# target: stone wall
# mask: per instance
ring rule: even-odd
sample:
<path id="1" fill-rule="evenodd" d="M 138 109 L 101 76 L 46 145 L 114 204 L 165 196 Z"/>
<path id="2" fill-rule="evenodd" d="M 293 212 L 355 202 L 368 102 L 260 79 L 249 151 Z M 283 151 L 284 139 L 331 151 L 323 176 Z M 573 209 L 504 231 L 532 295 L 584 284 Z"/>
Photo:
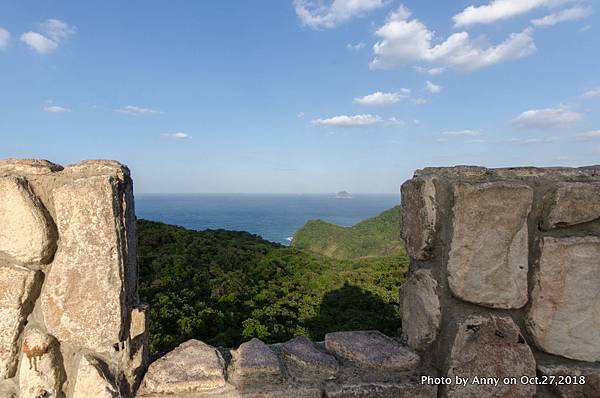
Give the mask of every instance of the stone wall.
<path id="1" fill-rule="evenodd" d="M 439 386 L 440 397 L 528 397 L 533 396 L 600 397 L 600 167 L 577 168 L 535 168 L 489 169 L 477 167 L 456 167 L 451 168 L 427 168 L 416 172 L 414 178 L 402 185 L 402 232 L 410 257 L 410 272 L 402 291 L 403 332 L 407 342 L 435 372 L 434 376 L 451 377 L 452 384 Z M 483 386 L 472 383 L 474 376 L 500 378 L 498 386 Z M 536 377 L 541 381 L 558 382 L 538 386 L 524 382 L 523 376 Z M 470 379 L 466 386 L 457 386 L 456 376 Z M 545 381 L 542 376 L 556 376 Z"/>
<path id="2" fill-rule="evenodd" d="M 128 169 L 119 163 L 110 161 L 87 161 L 66 168 L 46 161 L 30 160 L 0 160 L 0 398 L 120 397 L 132 396 L 146 363 L 146 308 L 138 302 L 137 285 L 135 219 L 132 183 Z"/>
<path id="3" fill-rule="evenodd" d="M 375 331 L 336 332 L 327 334 L 324 342 L 312 342 L 306 336 L 270 346 L 255 338 L 235 349 L 217 348 L 191 339 L 147 367 L 147 308 L 138 301 L 135 224 L 132 182 L 127 167 L 113 161 L 88 161 L 64 168 L 44 160 L 0 160 L 0 398 L 80 398 L 141 397 L 148 398 L 237 397 L 363 397 L 597 397 L 600 390 L 600 167 L 569 169 L 489 169 L 474 167 L 420 169 L 402 188 L 402 232 L 410 257 L 410 273 L 401 290 L 403 339 L 393 339 Z M 550 376 L 555 385 L 533 385 L 534 377 Z M 475 383 L 475 376 L 488 383 L 497 377 L 498 385 Z"/>

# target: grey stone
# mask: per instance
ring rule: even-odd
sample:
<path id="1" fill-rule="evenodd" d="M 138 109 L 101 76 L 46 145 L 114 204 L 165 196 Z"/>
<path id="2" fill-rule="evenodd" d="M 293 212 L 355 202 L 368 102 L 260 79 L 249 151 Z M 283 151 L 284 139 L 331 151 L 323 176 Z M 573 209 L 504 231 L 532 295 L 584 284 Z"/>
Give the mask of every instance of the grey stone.
<path id="1" fill-rule="evenodd" d="M 55 235 L 43 205 L 34 193 L 24 177 L 2 177 L 0 181 L 0 226 L 0 257 L 35 270 L 40 269 L 42 264 L 46 264 L 51 260 L 56 248 Z"/>
<path id="2" fill-rule="evenodd" d="M 401 287 L 402 307 L 402 330 L 407 339 L 409 347 L 416 350 L 424 350 L 430 346 L 436 339 L 440 327 L 441 317 L 441 312 L 439 298 L 436 290 L 438 285 L 430 270 L 421 269 L 413 272 Z"/>
<path id="3" fill-rule="evenodd" d="M 401 235 L 406 243 L 409 257 L 419 260 L 425 260 L 431 257 L 436 231 L 437 213 L 436 192 L 434 182 L 435 178 L 414 178 L 404 183 L 401 188 Z"/>
<path id="4" fill-rule="evenodd" d="M 214 348 L 202 342 L 195 340 L 189 340 L 151 364 L 143 380 L 137 396 L 151 396 L 163 394 L 190 394 L 209 393 L 222 390 L 226 385 L 224 367 L 224 361 L 220 353 Z"/>
<path id="5" fill-rule="evenodd" d="M 420 363 L 420 358 L 418 355 L 394 340 L 377 331 L 355 331 L 351 332 L 337 332 L 325 334 L 325 346 L 328 351 L 333 353 L 337 356 L 344 359 L 366 368 L 391 371 L 398 371 L 411 370 L 417 368 Z"/>
<path id="6" fill-rule="evenodd" d="M 302 379 L 306 378 L 319 380 L 334 379 L 339 370 L 339 366 L 336 359 L 331 355 L 325 353 L 316 348 L 310 339 L 304 336 L 300 336 L 280 345 L 281 350 L 288 369 L 295 378 Z"/>
<path id="7" fill-rule="evenodd" d="M 453 234 L 447 267 L 449 287 L 456 296 L 466 301 L 494 308 L 522 308 L 527 302 L 528 247 L 527 219 L 532 203 L 533 193 L 531 187 L 511 182 L 486 182 L 482 183 L 456 183 L 454 194 L 454 207 Z"/>
<path id="8" fill-rule="evenodd" d="M 119 388 L 108 370 L 107 366 L 98 359 L 88 355 L 83 355 L 80 360 L 72 398 L 120 398 L 124 396 L 119 389 Z"/>
<path id="9" fill-rule="evenodd" d="M 328 386 L 325 391 L 326 398 L 437 398 L 437 386 L 431 385 L 411 383 L 370 383 L 368 384 L 362 384 L 338 386 Z"/>
<path id="10" fill-rule="evenodd" d="M 33 305 L 32 301 L 40 279 L 38 273 L 27 269 L 0 266 L 0 380 L 12 377 L 16 371 L 17 361 L 17 357 L 18 339 L 29 311 Z"/>
<path id="11" fill-rule="evenodd" d="M 232 371 L 230 371 L 230 379 L 240 390 L 250 389 L 270 384 L 278 384 L 283 381 L 284 375 L 278 358 L 271 348 L 257 338 L 253 339 L 243 344 L 236 350 L 232 352 Z"/>
<path id="12" fill-rule="evenodd" d="M 535 377 L 536 373 L 536 364 L 532 352 L 512 319 L 504 316 L 490 315 L 486 316 L 473 316 L 458 323 L 447 364 L 447 376 L 454 380 L 458 376 L 463 378 L 467 377 L 472 381 L 475 376 L 479 378 L 497 377 L 501 380 L 505 377 L 516 377 L 518 381 L 523 376 Z M 535 393 L 536 389 L 534 385 L 517 384 L 479 385 L 470 382 L 465 386 L 460 386 L 454 383 L 446 386 L 446 392 L 448 397 L 464 398 L 469 397 L 532 397 Z"/>
<path id="13" fill-rule="evenodd" d="M 19 398 L 35 398 L 39 397 L 50 398 L 62 398 L 62 385 L 65 379 L 64 369 L 62 367 L 62 361 L 58 347 L 58 343 L 54 337 L 50 336 L 35 328 L 32 328 L 25 331 L 22 346 L 22 351 L 19 369 Z"/>
<path id="14" fill-rule="evenodd" d="M 528 329 L 538 347 L 549 353 L 583 361 L 600 361 L 600 301 L 599 297 L 600 287 L 600 237 L 580 237 L 560 238 L 546 237 L 542 240 L 539 267 L 534 276 L 534 284 L 532 292 L 532 301 L 527 320 Z"/>
<path id="15" fill-rule="evenodd" d="M 596 366 L 583 366 L 575 364 L 570 365 L 558 364 L 538 364 L 537 368 L 540 375 L 548 377 L 548 380 L 552 380 L 548 387 L 561 398 L 597 398 L 600 391 L 600 368 Z"/>
<path id="16" fill-rule="evenodd" d="M 549 207 L 549 211 L 544 224 L 547 229 L 553 228 L 570 226 L 594 220 L 600 217 L 600 183 L 584 183 L 572 182 L 568 183 L 564 182 L 559 184 Z"/>
<path id="17" fill-rule="evenodd" d="M 62 166 L 53 163 L 46 160 L 30 159 L 6 159 L 4 160 L 0 160 L 0 175 L 42 175 L 63 170 Z"/>
<path id="18" fill-rule="evenodd" d="M 128 298 L 132 293 L 126 279 L 135 263 L 131 264 L 127 235 L 131 220 L 125 220 L 123 204 L 127 202 L 123 182 L 109 175 L 77 179 L 54 190 L 53 194 L 56 213 L 56 222 L 60 236 L 59 247 L 50 271 L 47 276 L 41 298 L 41 306 L 47 329 L 61 341 L 81 346 L 100 353 L 112 352 L 117 344 L 125 340 L 130 310 Z"/>

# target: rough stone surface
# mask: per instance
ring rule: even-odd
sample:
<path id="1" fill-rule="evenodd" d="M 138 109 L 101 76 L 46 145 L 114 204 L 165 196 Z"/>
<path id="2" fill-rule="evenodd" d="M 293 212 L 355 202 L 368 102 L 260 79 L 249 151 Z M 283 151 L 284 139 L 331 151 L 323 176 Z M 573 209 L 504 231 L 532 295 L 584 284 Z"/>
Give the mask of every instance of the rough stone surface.
<path id="1" fill-rule="evenodd" d="M 435 236 L 435 230 L 437 218 L 437 210 L 435 197 L 436 192 L 433 178 L 415 178 L 404 183 L 401 188 L 401 234 L 406 243 L 409 255 L 413 258 L 419 260 L 425 260 L 430 257 L 433 243 Z"/>
<path id="2" fill-rule="evenodd" d="M 22 344 L 22 353 L 19 368 L 19 398 L 35 398 L 39 397 L 50 398 L 58 398 L 62 397 L 62 386 L 65 376 L 57 341 L 53 337 L 33 328 L 26 331 Z"/>
<path id="3" fill-rule="evenodd" d="M 531 308 L 528 317 L 528 328 L 537 346 L 546 352 L 584 361 L 600 361 L 600 237 L 579 237 L 561 238 L 545 237 L 542 243 L 539 268 L 534 277 Z"/>
<path id="4" fill-rule="evenodd" d="M 600 368 L 596 367 L 576 365 L 550 364 L 538 364 L 537 368 L 540 375 L 550 377 L 554 376 L 555 383 L 550 384 L 549 388 L 555 392 L 561 398 L 597 398 L 600 391 Z M 573 379 L 577 380 L 577 383 L 572 383 Z"/>
<path id="5" fill-rule="evenodd" d="M 532 205 L 533 190 L 526 185 L 510 182 L 485 182 L 483 183 L 459 183 L 455 185 L 453 233 L 447 268 L 449 286 L 456 296 L 466 301 L 495 308 L 522 308 L 527 302 L 528 245 L 527 217 Z"/>
<path id="6" fill-rule="evenodd" d="M 357 364 L 366 368 L 391 371 L 399 371 L 416 369 L 420 362 L 420 357 L 396 341 L 377 331 L 356 331 L 352 332 L 337 332 L 325 334 L 325 346 L 327 350 L 333 353 L 337 356 Z"/>
<path id="7" fill-rule="evenodd" d="M 582 183 L 564 182 L 559 184 L 554 197 L 545 221 L 545 228 L 565 227 L 587 222 L 600 218 L 600 183 Z"/>
<path id="8" fill-rule="evenodd" d="M 71 398 L 119 398 L 123 396 L 120 392 L 118 387 L 111 377 L 106 365 L 99 360 L 89 355 L 84 355 L 80 360 L 74 390 Z"/>
<path id="9" fill-rule="evenodd" d="M 231 381 L 240 389 L 254 388 L 266 384 L 276 384 L 281 382 L 283 378 L 283 371 L 276 355 L 270 347 L 257 338 L 253 339 L 241 345 L 237 350 L 232 353 L 233 360 L 232 365 L 232 372 L 230 372 Z"/>
<path id="10" fill-rule="evenodd" d="M 295 378 L 302 379 L 306 378 L 323 379 L 334 379 L 339 370 L 339 366 L 335 357 L 321 351 L 315 347 L 311 340 L 304 336 L 299 336 L 285 343 L 281 344 L 281 351 L 286 362 L 288 370 Z"/>
<path id="11" fill-rule="evenodd" d="M 125 362 L 123 365 L 125 375 L 133 391 L 137 390 L 141 380 L 144 371 L 148 363 L 148 313 L 148 305 L 142 305 L 131 310 L 130 337 L 126 343 L 126 354 L 124 357 Z"/>
<path id="12" fill-rule="evenodd" d="M 51 260 L 55 250 L 55 234 L 47 218 L 45 209 L 30 187 L 26 179 L 22 177 L 2 177 L 0 181 L 0 231 L 0 259 L 4 258 L 29 267 L 33 269 L 39 269 L 41 265 Z"/>
<path id="13" fill-rule="evenodd" d="M 31 305 L 30 301 L 32 301 L 37 279 L 37 273 L 29 270 L 10 267 L 0 266 L 0 380 L 13 376 L 16 370 L 18 345 L 17 341 L 27 315 L 27 311 Z"/>
<path id="14" fill-rule="evenodd" d="M 476 377 L 497 377 L 501 380 L 505 377 L 516 377 L 518 381 L 521 376 L 535 377 L 536 373 L 536 364 L 531 350 L 525 341 L 518 328 L 511 318 L 493 315 L 473 316 L 458 323 L 447 365 L 447 376 L 453 379 L 457 376 L 471 378 Z M 447 396 L 460 398 L 471 397 L 475 398 L 484 397 L 532 397 L 536 390 L 535 386 L 522 384 L 508 385 L 499 383 L 498 386 L 468 383 L 466 387 L 453 384 L 447 386 Z"/>
<path id="15" fill-rule="evenodd" d="M 46 160 L 30 159 L 6 159 L 4 160 L 0 160 L 0 175 L 42 175 L 63 170 L 62 166 L 53 163 Z"/>
<path id="16" fill-rule="evenodd" d="M 129 312 L 126 301 L 127 254 L 122 235 L 124 228 L 121 207 L 122 199 L 117 179 L 106 176 L 78 179 L 55 190 L 54 201 L 56 212 L 56 222 L 60 236 L 60 244 L 42 292 L 42 309 L 48 330 L 60 340 L 82 346 L 101 353 L 113 351 L 115 345 L 124 339 Z"/>
<path id="17" fill-rule="evenodd" d="M 423 350 L 427 348 L 436 338 L 440 327 L 441 317 L 441 312 L 439 299 L 437 291 L 437 282 L 433 277 L 431 271 L 422 269 L 413 272 L 401 287 L 402 305 L 402 318 L 403 332 L 407 339 L 408 344 L 412 349 Z"/>
<path id="18" fill-rule="evenodd" d="M 338 386 L 334 386 L 326 388 L 325 393 L 325 397 L 330 398 L 437 398 L 437 386 L 429 385 L 424 385 L 413 383 L 401 383 L 397 384 L 391 383 L 372 383 L 365 384 Z"/>
<path id="19" fill-rule="evenodd" d="M 214 348 L 202 342 L 195 340 L 189 340 L 150 365 L 138 392 L 138 396 L 143 396 L 157 394 L 179 394 L 209 392 L 221 389 L 226 386 L 224 370 L 224 361 L 220 353 Z"/>

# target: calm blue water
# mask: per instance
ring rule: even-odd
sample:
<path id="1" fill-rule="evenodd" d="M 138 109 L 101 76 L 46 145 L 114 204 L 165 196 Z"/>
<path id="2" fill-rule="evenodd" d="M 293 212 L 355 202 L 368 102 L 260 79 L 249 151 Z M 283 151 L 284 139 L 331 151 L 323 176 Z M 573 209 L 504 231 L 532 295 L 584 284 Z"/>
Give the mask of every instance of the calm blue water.
<path id="1" fill-rule="evenodd" d="M 299 195 L 209 194 L 136 194 L 136 213 L 139 218 L 173 224 L 196 230 L 211 229 L 222 229 L 246 231 L 259 235 L 268 240 L 289 245 L 289 238 L 310 219 L 321 219 L 342 226 L 350 226 L 362 220 L 376 215 L 400 203 L 399 195 L 390 194 L 380 195 L 356 195 L 349 199 L 341 199 L 331 195 Z"/>

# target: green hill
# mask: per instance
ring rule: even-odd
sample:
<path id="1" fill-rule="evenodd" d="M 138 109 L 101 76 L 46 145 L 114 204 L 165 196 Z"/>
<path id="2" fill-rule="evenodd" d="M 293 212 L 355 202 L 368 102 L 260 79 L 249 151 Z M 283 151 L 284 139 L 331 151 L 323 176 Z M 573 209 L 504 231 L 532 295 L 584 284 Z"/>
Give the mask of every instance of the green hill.
<path id="1" fill-rule="evenodd" d="M 320 220 L 310 220 L 299 230 L 294 235 L 291 246 L 300 249 L 338 259 L 353 259 L 371 257 L 382 257 L 404 255 L 406 251 L 400 237 L 399 205 L 375 217 L 365 220 L 351 227 L 342 227 Z"/>
<path id="2" fill-rule="evenodd" d="M 366 258 L 354 260 L 340 260 L 282 246 L 245 232 L 218 230 L 195 231 L 167 224 L 138 220 L 138 259 L 140 275 L 140 299 L 150 304 L 150 350 L 155 355 L 169 351 L 182 342 L 194 338 L 215 346 L 235 347 L 253 337 L 258 337 L 267 342 L 280 342 L 302 334 L 318 341 L 323 339 L 325 333 L 338 330 L 359 330 L 376 329 L 389 335 L 397 335 L 400 327 L 400 315 L 398 291 L 407 269 L 407 259 L 403 255 L 380 258 Z"/>

